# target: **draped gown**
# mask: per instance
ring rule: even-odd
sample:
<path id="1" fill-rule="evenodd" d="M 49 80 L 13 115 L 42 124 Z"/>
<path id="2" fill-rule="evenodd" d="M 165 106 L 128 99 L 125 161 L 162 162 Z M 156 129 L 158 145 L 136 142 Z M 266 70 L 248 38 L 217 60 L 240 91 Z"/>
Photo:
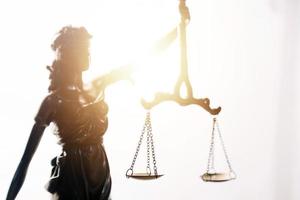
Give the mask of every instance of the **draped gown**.
<path id="1" fill-rule="evenodd" d="M 59 144 L 63 146 L 61 155 L 56 157 L 51 161 L 52 166 L 51 177 L 45 188 L 58 200 L 108 200 L 111 189 L 111 179 L 108 161 L 105 150 L 103 146 L 103 136 L 106 131 L 108 123 L 107 118 L 108 107 L 104 100 L 93 101 L 93 99 L 85 93 L 72 92 L 68 98 L 63 98 L 57 93 L 50 94 L 42 103 L 55 108 L 51 114 L 44 114 L 48 112 L 41 108 L 35 119 L 48 125 L 51 122 L 55 122 L 57 129 L 56 133 L 59 138 Z M 80 102 L 81 97 L 85 97 L 85 103 Z M 48 106 L 40 106 L 42 108 Z"/>

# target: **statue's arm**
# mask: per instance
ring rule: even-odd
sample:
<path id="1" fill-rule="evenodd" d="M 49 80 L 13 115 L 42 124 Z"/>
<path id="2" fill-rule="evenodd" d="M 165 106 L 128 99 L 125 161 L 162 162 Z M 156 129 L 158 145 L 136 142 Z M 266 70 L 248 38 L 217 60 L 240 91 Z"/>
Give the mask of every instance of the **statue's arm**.
<path id="1" fill-rule="evenodd" d="M 132 79 L 131 75 L 133 71 L 133 66 L 131 65 L 126 65 L 119 68 L 115 69 L 108 73 L 97 77 L 89 83 L 90 84 L 85 85 L 85 90 L 89 92 L 92 96 L 97 97 L 102 96 L 106 88 L 110 85 L 122 80 L 128 80 L 132 82 L 133 82 Z M 160 53 L 165 50 L 173 43 L 177 36 L 177 26 L 161 38 L 152 46 L 151 50 L 151 54 L 155 55 Z"/>
<path id="2" fill-rule="evenodd" d="M 177 37 L 178 31 L 177 32 L 177 27 L 174 28 L 162 37 L 157 40 L 152 47 L 151 52 L 152 55 L 156 55 L 161 53 L 165 51 L 174 42 Z"/>
<path id="3" fill-rule="evenodd" d="M 85 89 L 89 92 L 92 96 L 100 98 L 103 97 L 104 93 L 106 87 L 121 80 L 128 80 L 132 81 L 131 76 L 133 69 L 132 65 L 126 65 L 126 66 L 116 69 L 107 74 L 97 77 L 89 84 L 87 84 Z M 159 54 L 164 51 L 174 42 L 178 35 L 178 29 L 179 28 L 175 27 L 165 35 L 155 42 L 150 51 L 151 54 L 154 55 Z M 189 8 L 184 5 L 186 4 L 180 6 L 181 21 L 182 21 L 184 26 L 186 26 L 189 22 L 190 18 L 189 9 L 188 9 Z"/>
<path id="4" fill-rule="evenodd" d="M 14 200 L 16 197 L 24 182 L 29 164 L 38 146 L 44 131 L 51 121 L 51 116 L 53 109 L 53 99 L 48 97 L 45 98 L 45 99 L 40 107 L 39 111 L 35 119 L 35 123 L 32 128 L 29 138 L 22 157 L 20 162 L 17 168 L 13 178 L 7 194 L 6 200 Z"/>
<path id="5" fill-rule="evenodd" d="M 14 200 L 23 184 L 27 171 L 29 164 L 37 148 L 45 128 L 46 127 L 38 123 L 35 123 L 33 127 L 28 141 L 24 152 L 21 160 L 18 166 L 13 178 L 7 195 L 6 200 Z"/>
<path id="6" fill-rule="evenodd" d="M 96 79 L 92 80 L 90 84 L 86 85 L 86 89 L 92 96 L 100 98 L 103 94 L 106 88 L 111 85 L 115 83 L 120 81 L 125 80 L 132 82 L 132 76 L 131 78 L 132 70 L 132 66 L 130 65 L 126 65 L 119 68 L 115 69 L 108 73 L 95 78 Z"/>

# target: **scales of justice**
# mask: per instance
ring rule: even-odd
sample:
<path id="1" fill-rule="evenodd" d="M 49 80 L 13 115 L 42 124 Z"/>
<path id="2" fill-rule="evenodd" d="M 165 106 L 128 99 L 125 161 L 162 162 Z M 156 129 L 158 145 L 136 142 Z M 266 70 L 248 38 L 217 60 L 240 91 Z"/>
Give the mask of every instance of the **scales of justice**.
<path id="1" fill-rule="evenodd" d="M 150 110 L 161 103 L 167 101 L 177 102 L 180 106 L 197 105 L 201 107 L 213 116 L 213 122 L 207 167 L 206 172 L 201 177 L 203 181 L 210 182 L 220 182 L 229 181 L 235 179 L 236 175 L 232 168 L 224 143 L 216 116 L 220 113 L 222 107 L 214 108 L 210 108 L 210 101 L 208 98 L 198 99 L 193 96 L 193 91 L 192 86 L 189 80 L 188 71 L 187 53 L 186 34 L 186 26 L 190 20 L 190 16 L 184 0 L 179 0 L 179 9 L 181 16 L 181 20 L 178 27 L 178 31 L 180 48 L 180 66 L 181 68 L 179 77 L 175 85 L 173 93 L 156 93 L 154 100 L 149 102 L 142 100 L 143 107 L 148 110 L 146 116 L 146 118 L 141 133 L 131 166 L 126 172 L 126 177 L 142 180 L 150 180 L 162 177 L 164 175 L 158 173 L 157 164 L 155 153 L 152 129 Z M 218 137 L 223 151 L 228 168 L 228 171 L 224 172 L 217 172 L 215 169 L 215 138 Z M 134 167 L 145 135 L 146 135 L 147 151 L 147 164 L 144 172 L 140 173 L 134 171 Z M 185 98 L 181 97 L 180 89 L 185 85 L 187 94 Z M 152 169 L 151 166 L 151 159 L 152 161 Z"/>

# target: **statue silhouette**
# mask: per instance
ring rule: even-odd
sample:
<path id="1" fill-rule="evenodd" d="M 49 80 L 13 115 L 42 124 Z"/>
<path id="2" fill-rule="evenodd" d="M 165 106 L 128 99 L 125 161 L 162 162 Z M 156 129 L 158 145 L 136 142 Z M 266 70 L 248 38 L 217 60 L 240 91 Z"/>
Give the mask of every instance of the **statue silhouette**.
<path id="1" fill-rule="evenodd" d="M 130 79 L 130 67 L 128 66 L 115 70 L 94 80 L 89 87 L 84 87 L 82 80 L 82 72 L 88 69 L 89 65 L 89 41 L 91 36 L 84 27 L 77 28 L 68 26 L 61 29 L 52 46 L 57 56 L 52 65 L 46 67 L 50 72 L 50 77 L 51 83 L 49 87 L 49 93 L 43 101 L 35 118 L 35 123 L 32 130 L 22 158 L 16 171 L 7 195 L 7 200 L 15 199 L 24 181 L 29 164 L 37 148 L 44 131 L 47 126 L 52 122 L 58 127 L 56 133 L 59 138 L 59 143 L 62 147 L 62 152 L 60 156 L 56 157 L 51 161 L 52 167 L 51 177 L 46 187 L 49 192 L 53 194 L 53 199 L 66 200 L 105 200 L 109 199 L 111 187 L 111 180 L 109 166 L 104 147 L 102 144 L 102 138 L 107 128 L 108 122 L 107 117 L 108 107 L 104 100 L 104 90 L 108 85 L 120 80 Z"/>
<path id="2" fill-rule="evenodd" d="M 109 165 L 103 145 L 103 136 L 105 133 L 108 125 L 108 121 L 107 117 L 108 107 L 104 100 L 104 91 L 107 86 L 121 80 L 131 80 L 130 76 L 132 69 L 130 65 L 115 70 L 97 78 L 87 85 L 84 85 L 82 79 L 82 72 L 88 69 L 90 63 L 89 44 L 91 36 L 84 27 L 78 27 L 66 26 L 61 29 L 58 34 L 51 47 L 56 53 L 56 57 L 51 66 L 46 66 L 50 73 L 50 80 L 49 93 L 44 99 L 35 118 L 35 123 L 32 129 L 24 152 L 11 183 L 6 199 L 11 200 L 15 199 L 24 182 L 29 164 L 39 144 L 41 138 L 46 127 L 52 122 L 56 125 L 57 129 L 56 134 L 59 138 L 59 143 L 62 147 L 62 153 L 51 161 L 52 169 L 50 179 L 45 188 L 53 195 L 52 199 L 61 200 L 110 200 L 111 180 Z M 177 36 L 177 28 L 174 28 L 154 45 L 153 51 L 159 53 L 168 48 Z M 189 13 L 188 9 L 185 5 L 181 10 L 181 14 L 185 19 L 189 18 Z"/>

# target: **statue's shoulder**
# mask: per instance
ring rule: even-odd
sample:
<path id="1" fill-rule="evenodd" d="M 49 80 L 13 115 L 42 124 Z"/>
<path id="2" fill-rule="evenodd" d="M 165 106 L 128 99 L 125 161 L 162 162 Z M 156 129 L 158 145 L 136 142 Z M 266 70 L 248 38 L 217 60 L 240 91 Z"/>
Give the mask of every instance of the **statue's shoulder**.
<path id="1" fill-rule="evenodd" d="M 41 103 L 37 113 L 35 117 L 35 121 L 38 123 L 42 123 L 43 125 L 47 126 L 53 121 L 53 117 L 61 100 L 60 99 L 56 92 L 51 92 L 43 99 Z"/>

